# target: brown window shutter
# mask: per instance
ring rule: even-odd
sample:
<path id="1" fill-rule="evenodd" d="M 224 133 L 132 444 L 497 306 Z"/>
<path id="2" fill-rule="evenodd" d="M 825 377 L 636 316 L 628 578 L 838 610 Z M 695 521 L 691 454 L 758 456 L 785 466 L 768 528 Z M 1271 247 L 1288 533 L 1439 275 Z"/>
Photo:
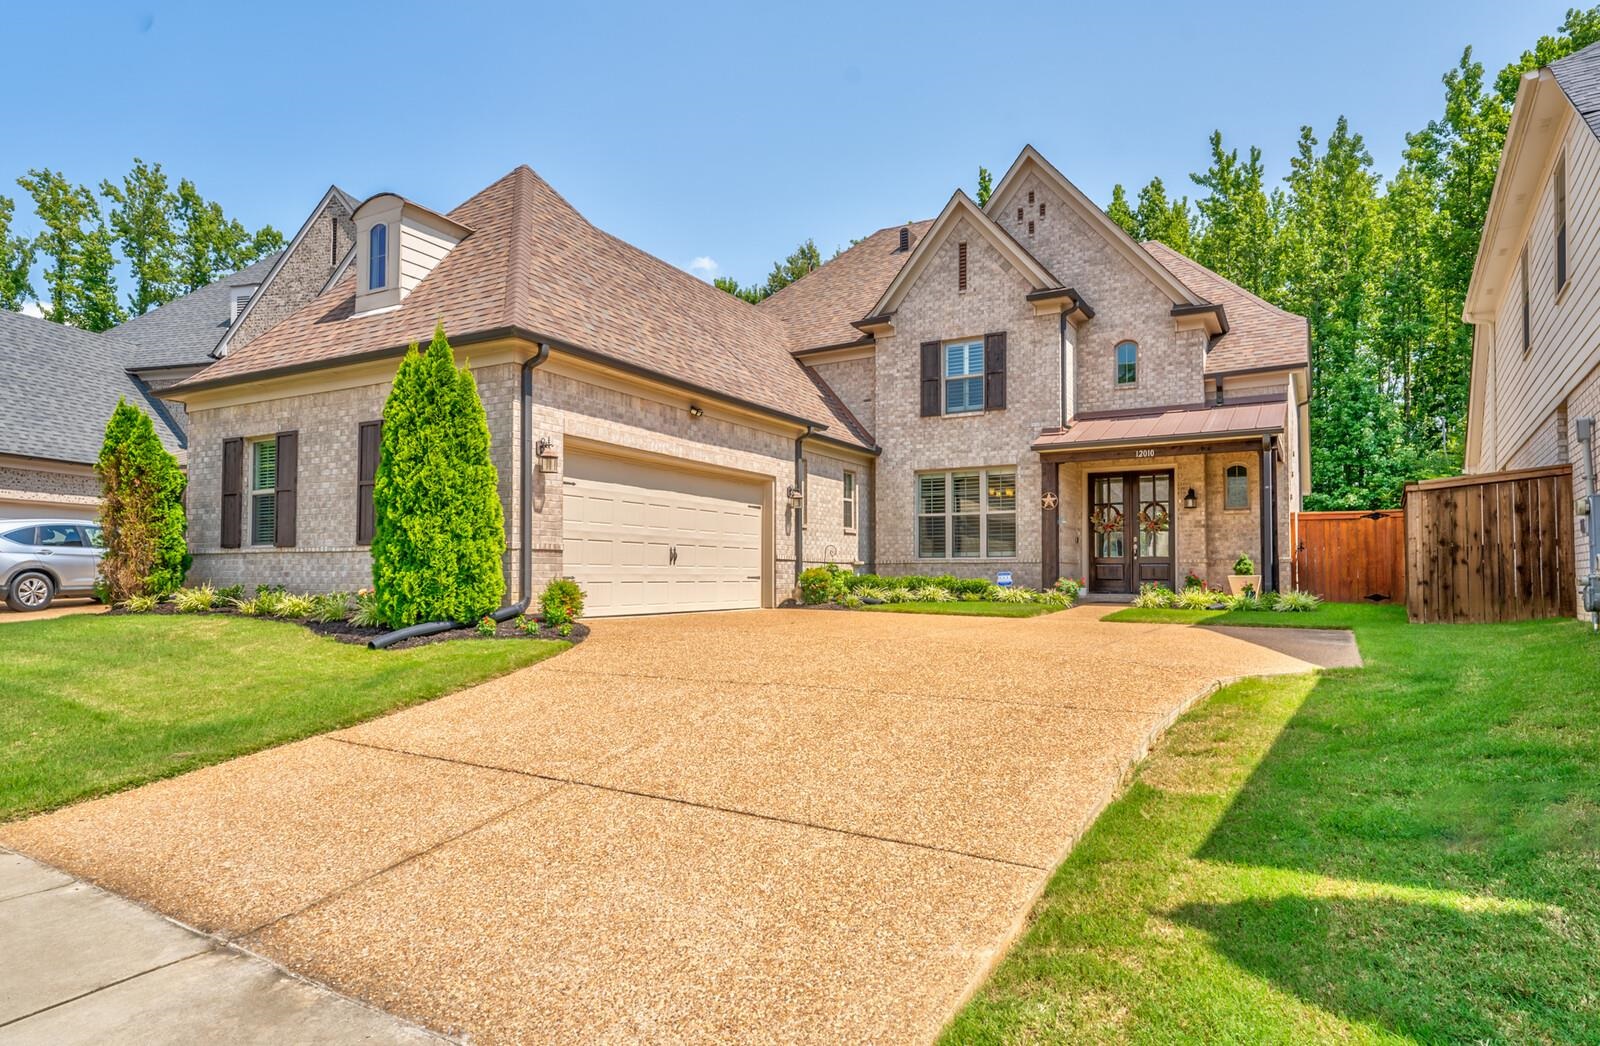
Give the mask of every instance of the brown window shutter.
<path id="1" fill-rule="evenodd" d="M 296 496 L 298 445 L 298 431 L 280 432 L 276 436 L 276 521 L 275 546 L 280 547 L 294 547 L 296 542 L 297 501 Z"/>
<path id="2" fill-rule="evenodd" d="M 370 546 L 375 534 L 375 509 L 373 494 L 381 444 L 381 420 L 360 423 L 358 431 L 357 535 L 357 544 Z"/>
<path id="3" fill-rule="evenodd" d="M 940 361 L 941 347 L 940 342 L 927 342 L 921 344 L 921 400 L 920 413 L 924 417 L 941 415 L 941 365 Z"/>
<path id="4" fill-rule="evenodd" d="M 219 545 L 224 548 L 237 548 L 241 547 L 242 523 L 243 438 L 230 438 L 223 441 L 221 488 L 221 527 Z"/>
<path id="5" fill-rule="evenodd" d="M 1006 408 L 1006 332 L 995 332 L 986 335 L 984 352 L 985 366 L 985 410 L 998 410 Z"/>

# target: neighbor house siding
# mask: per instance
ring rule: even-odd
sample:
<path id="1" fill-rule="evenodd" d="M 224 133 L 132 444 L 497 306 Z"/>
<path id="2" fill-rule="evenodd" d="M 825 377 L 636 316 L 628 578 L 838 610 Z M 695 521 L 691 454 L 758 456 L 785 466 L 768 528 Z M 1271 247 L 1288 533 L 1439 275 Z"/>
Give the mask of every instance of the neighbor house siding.
<path id="1" fill-rule="evenodd" d="M 93 467 L 85 464 L 53 463 L 15 459 L 0 462 L 0 520 L 36 517 L 59 517 L 88 520 L 99 517 L 101 486 Z"/>
<path id="2" fill-rule="evenodd" d="M 1555 283 L 1555 203 L 1553 167 L 1544 173 L 1524 247 L 1529 260 L 1531 346 L 1523 353 L 1520 278 L 1514 263 L 1497 315 L 1485 339 L 1493 353 L 1487 369 L 1485 403 L 1495 407 L 1484 412 L 1480 472 L 1562 462 L 1557 411 L 1578 383 L 1600 360 L 1600 143 L 1583 120 L 1571 118 L 1560 151 L 1567 163 L 1568 286 L 1558 295 Z"/>

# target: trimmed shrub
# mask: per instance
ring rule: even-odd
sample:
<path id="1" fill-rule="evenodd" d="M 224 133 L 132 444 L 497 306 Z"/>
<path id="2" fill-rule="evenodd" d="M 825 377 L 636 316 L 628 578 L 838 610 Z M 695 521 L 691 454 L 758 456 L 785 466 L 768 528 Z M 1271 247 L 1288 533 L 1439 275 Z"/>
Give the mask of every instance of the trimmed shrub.
<path id="1" fill-rule="evenodd" d="M 182 500 L 186 479 L 175 457 L 163 447 L 148 415 L 120 398 L 106 426 L 103 445 L 95 466 L 102 488 L 101 524 L 106 550 L 100 564 L 99 596 L 106 602 L 125 603 L 135 596 L 163 597 L 178 589 L 192 560 L 185 545 L 185 517 Z"/>
<path id="2" fill-rule="evenodd" d="M 548 582 L 541 597 L 542 620 L 547 626 L 558 629 L 575 621 L 582 615 L 584 606 L 584 594 L 576 582 L 570 578 L 556 577 Z"/>
<path id="3" fill-rule="evenodd" d="M 457 365 L 441 325 L 424 352 L 413 343 L 399 367 L 384 409 L 379 463 L 374 483 L 375 532 L 371 550 L 378 615 L 393 628 L 431 620 L 474 621 L 499 606 L 506 586 L 500 565 L 506 544 L 496 469 L 490 455 L 490 436 L 485 414 L 471 371 Z"/>
<path id="4" fill-rule="evenodd" d="M 802 571 L 799 577 L 799 589 L 802 603 L 809 605 L 814 605 L 834 602 L 846 590 L 833 572 L 824 567 L 813 567 Z"/>
<path id="5" fill-rule="evenodd" d="M 1247 554 L 1241 554 L 1233 565 L 1232 572 L 1234 575 L 1245 576 L 1252 576 L 1256 574 L 1255 565 L 1252 558 Z"/>

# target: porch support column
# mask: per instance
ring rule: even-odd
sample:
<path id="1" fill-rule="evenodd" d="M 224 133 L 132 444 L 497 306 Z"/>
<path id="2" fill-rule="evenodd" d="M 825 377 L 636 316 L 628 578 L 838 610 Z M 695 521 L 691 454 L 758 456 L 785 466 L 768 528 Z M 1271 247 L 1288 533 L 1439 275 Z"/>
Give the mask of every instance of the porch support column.
<path id="1" fill-rule="evenodd" d="M 1260 565 L 1264 591 L 1278 591 L 1276 540 L 1276 494 L 1273 481 L 1275 463 L 1272 437 L 1263 437 L 1261 450 L 1259 510 L 1261 530 L 1261 552 L 1263 561 Z"/>
<path id="2" fill-rule="evenodd" d="M 1060 463 L 1045 456 L 1041 461 L 1041 491 L 1040 500 L 1041 522 L 1041 588 L 1050 588 L 1060 575 L 1059 558 L 1060 529 L 1059 524 L 1060 507 L 1059 486 Z"/>

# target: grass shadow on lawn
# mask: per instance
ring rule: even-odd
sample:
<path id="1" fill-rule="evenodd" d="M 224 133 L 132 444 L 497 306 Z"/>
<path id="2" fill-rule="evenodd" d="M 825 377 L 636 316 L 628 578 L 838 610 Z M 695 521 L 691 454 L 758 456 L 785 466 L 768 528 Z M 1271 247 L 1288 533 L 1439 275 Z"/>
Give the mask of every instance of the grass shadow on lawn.
<path id="1" fill-rule="evenodd" d="M 1401 608 L 1331 606 L 1316 614 L 1209 615 L 1204 623 L 1355 628 L 1366 667 L 1241 682 L 1225 688 L 1180 720 L 1054 876 L 1023 937 L 945 1033 L 945 1043 L 1041 1041 L 1600 1041 L 1600 661 L 1600 642 L 1573 620 L 1497 625 L 1408 625 Z M 1127 610 L 1117 620 L 1170 620 Z"/>

